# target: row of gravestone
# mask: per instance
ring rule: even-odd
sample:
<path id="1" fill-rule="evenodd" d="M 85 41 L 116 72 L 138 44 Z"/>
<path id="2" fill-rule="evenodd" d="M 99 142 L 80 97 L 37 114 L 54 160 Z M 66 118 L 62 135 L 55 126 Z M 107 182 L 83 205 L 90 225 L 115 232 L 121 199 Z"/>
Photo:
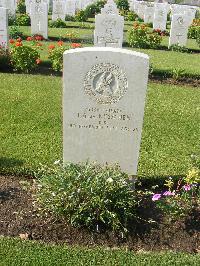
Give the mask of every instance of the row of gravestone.
<path id="1" fill-rule="evenodd" d="M 188 29 L 192 22 L 195 17 L 196 12 L 198 8 L 194 6 L 182 5 L 174 4 L 170 5 L 167 3 L 153 3 L 141 1 L 134 0 L 130 0 L 130 10 L 134 11 L 140 18 L 144 20 L 145 23 L 153 23 L 153 29 L 159 29 L 162 31 L 166 31 L 167 20 L 167 16 L 170 10 L 171 14 L 171 28 L 169 42 L 169 46 L 176 44 L 178 44 L 182 46 L 186 46 Z"/>
<path id="2" fill-rule="evenodd" d="M 95 161 L 101 164 L 113 164 L 118 163 L 122 170 L 131 175 L 136 175 L 141 138 L 145 99 L 148 78 L 149 60 L 148 56 L 140 53 L 124 49 L 107 47 L 94 47 L 88 48 L 73 49 L 65 52 L 63 59 L 64 64 L 63 69 L 64 80 L 63 95 L 63 161 L 76 163 L 90 161 Z M 110 8 L 109 3 L 102 11 L 102 16 L 107 15 L 107 10 L 113 9 L 117 12 L 115 5 Z M 1 11 L 8 13 L 8 9 L 0 8 Z"/>
<path id="3" fill-rule="evenodd" d="M 112 0 L 108 0 L 107 4 L 101 10 L 101 14 L 96 15 L 95 18 L 94 45 L 99 46 L 122 47 L 123 39 L 124 17 L 120 16 L 116 5 Z M 176 44 L 178 44 L 182 46 L 186 46 L 187 39 L 188 27 L 192 22 L 195 15 L 196 10 L 195 8 L 187 7 L 187 13 L 184 6 L 178 9 L 178 5 L 173 5 L 173 8 L 170 34 L 169 41 L 169 46 Z M 31 0 L 32 2 L 30 6 L 31 22 L 31 34 L 38 34 L 42 35 L 46 40 L 48 37 L 48 3 L 44 2 L 48 0 Z M 166 29 L 167 15 L 169 9 L 169 5 L 165 3 L 158 3 L 153 6 L 149 7 L 154 9 L 153 24 L 155 29 L 159 29 L 162 30 Z M 7 14 L 6 10 L 1 8 L 0 22 L 0 43 L 6 45 L 8 40 L 7 20 L 6 18 Z M 53 13 L 54 19 L 59 18 L 61 13 Z M 56 5 L 61 2 L 65 3 L 65 1 L 56 0 Z M 140 5 L 146 10 L 141 1 Z M 145 6 L 146 8 L 146 1 Z"/>

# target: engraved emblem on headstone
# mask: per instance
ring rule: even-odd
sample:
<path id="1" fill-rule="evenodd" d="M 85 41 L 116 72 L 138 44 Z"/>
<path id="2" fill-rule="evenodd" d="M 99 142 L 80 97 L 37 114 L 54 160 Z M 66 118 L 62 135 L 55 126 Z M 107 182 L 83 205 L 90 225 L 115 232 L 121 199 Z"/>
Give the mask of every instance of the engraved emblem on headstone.
<path id="1" fill-rule="evenodd" d="M 183 17 L 179 17 L 177 20 L 180 25 L 182 25 L 184 22 Z"/>
<path id="2" fill-rule="evenodd" d="M 126 74 L 121 70 L 119 66 L 109 63 L 101 63 L 92 67 L 92 68 L 86 75 L 84 81 L 84 87 L 85 93 L 92 97 L 95 101 L 101 104 L 109 104 L 118 102 L 124 95 L 126 92 L 128 88 L 128 82 Z"/>

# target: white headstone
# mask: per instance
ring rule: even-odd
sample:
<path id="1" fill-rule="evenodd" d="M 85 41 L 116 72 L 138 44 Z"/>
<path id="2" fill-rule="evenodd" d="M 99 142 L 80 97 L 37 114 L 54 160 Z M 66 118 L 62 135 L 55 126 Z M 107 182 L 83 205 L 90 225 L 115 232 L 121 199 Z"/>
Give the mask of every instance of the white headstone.
<path id="1" fill-rule="evenodd" d="M 31 33 L 32 35 L 37 34 L 42 35 L 46 40 L 48 37 L 48 5 L 40 0 L 32 0 L 31 7 Z"/>
<path id="2" fill-rule="evenodd" d="M 76 9 L 75 2 L 74 0 L 67 0 L 66 3 L 66 7 L 65 5 L 66 10 L 66 12 L 65 10 L 66 15 L 74 16 L 75 14 Z"/>
<path id="3" fill-rule="evenodd" d="M 1 7 L 0 8 L 0 46 L 6 48 L 8 47 L 8 9 Z"/>
<path id="4" fill-rule="evenodd" d="M 153 24 L 153 29 L 160 29 L 162 31 L 166 30 L 167 16 L 169 9 L 169 8 L 168 4 L 162 3 L 155 3 L 154 15 Z"/>
<path id="5" fill-rule="evenodd" d="M 65 21 L 65 14 L 66 16 L 65 5 L 66 5 L 65 1 L 61 0 L 54 0 L 53 3 L 52 19 L 54 21 L 58 19 L 60 19 L 64 21 Z"/>
<path id="6" fill-rule="evenodd" d="M 187 15 L 176 14 L 172 16 L 171 28 L 170 33 L 169 42 L 169 46 L 177 44 L 181 46 L 186 46 L 187 40 L 187 35 L 188 31 L 189 23 Z"/>
<path id="7" fill-rule="evenodd" d="M 6 0 L 5 3 L 5 8 L 6 8 L 10 11 L 8 11 L 10 16 L 16 17 L 14 16 L 16 16 L 16 5 L 15 0 Z"/>
<path id="8" fill-rule="evenodd" d="M 119 15 L 117 7 L 115 3 L 111 0 L 109 0 L 107 4 L 101 10 L 101 14 L 96 15 L 95 18 L 94 45 L 96 46 L 105 47 L 109 46 L 112 47 L 122 47 L 123 39 L 124 18 L 124 17 Z"/>
<path id="9" fill-rule="evenodd" d="M 144 54 L 124 49 L 105 47 L 93 47 L 91 48 L 83 48 L 66 51 L 64 54 L 64 65 L 63 118 L 64 162 L 71 162 L 75 163 L 88 161 L 93 162 L 113 164 L 118 163 L 123 171 L 135 175 L 137 171 L 138 158 L 140 146 L 143 118 L 148 76 L 149 62 L 148 56 Z"/>
<path id="10" fill-rule="evenodd" d="M 144 23 L 153 23 L 154 13 L 154 7 L 152 6 L 145 6 L 144 15 Z"/>

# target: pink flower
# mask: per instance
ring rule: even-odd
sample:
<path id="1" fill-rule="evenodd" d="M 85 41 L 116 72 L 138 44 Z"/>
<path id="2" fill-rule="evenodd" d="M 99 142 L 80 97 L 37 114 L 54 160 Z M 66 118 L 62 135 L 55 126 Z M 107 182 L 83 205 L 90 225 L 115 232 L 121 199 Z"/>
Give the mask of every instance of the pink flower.
<path id="1" fill-rule="evenodd" d="M 152 198 L 152 201 L 156 201 L 160 199 L 161 198 L 161 194 L 154 194 Z"/>
<path id="2" fill-rule="evenodd" d="M 189 185 L 184 185 L 183 188 L 185 191 L 189 191 L 191 188 L 191 186 Z"/>
<path id="3" fill-rule="evenodd" d="M 170 191 L 166 191 L 162 194 L 165 196 L 174 196 L 175 194 L 175 193 Z"/>

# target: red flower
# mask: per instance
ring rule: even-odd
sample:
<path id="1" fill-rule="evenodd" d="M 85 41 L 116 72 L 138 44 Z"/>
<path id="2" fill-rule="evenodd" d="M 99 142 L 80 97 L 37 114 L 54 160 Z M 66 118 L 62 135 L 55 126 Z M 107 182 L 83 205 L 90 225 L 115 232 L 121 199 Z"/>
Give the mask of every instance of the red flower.
<path id="1" fill-rule="evenodd" d="M 33 40 L 32 37 L 27 37 L 26 41 L 27 40 L 28 41 L 32 41 Z"/>
<path id="2" fill-rule="evenodd" d="M 14 44 L 15 42 L 15 40 L 14 39 L 10 39 L 9 42 L 10 44 Z"/>
<path id="3" fill-rule="evenodd" d="M 16 45 L 18 47 L 22 46 L 22 43 L 20 42 L 16 42 L 15 46 Z"/>
<path id="4" fill-rule="evenodd" d="M 77 43 L 73 43 L 71 44 L 72 48 L 80 48 L 81 46 L 81 44 Z"/>
<path id="5" fill-rule="evenodd" d="M 57 42 L 58 46 L 62 46 L 63 45 L 63 41 L 59 41 Z"/>
<path id="6" fill-rule="evenodd" d="M 41 59 L 37 58 L 39 59 L 36 59 L 36 64 L 40 64 L 42 62 Z"/>
<path id="7" fill-rule="evenodd" d="M 48 50 L 49 49 L 53 50 L 55 47 L 56 46 L 52 44 L 48 46 Z"/>
<path id="8" fill-rule="evenodd" d="M 43 40 L 43 36 L 38 35 L 34 37 L 36 41 L 42 41 Z"/>
<path id="9" fill-rule="evenodd" d="M 17 42 L 22 42 L 22 40 L 23 39 L 19 38 L 18 37 Z"/>

